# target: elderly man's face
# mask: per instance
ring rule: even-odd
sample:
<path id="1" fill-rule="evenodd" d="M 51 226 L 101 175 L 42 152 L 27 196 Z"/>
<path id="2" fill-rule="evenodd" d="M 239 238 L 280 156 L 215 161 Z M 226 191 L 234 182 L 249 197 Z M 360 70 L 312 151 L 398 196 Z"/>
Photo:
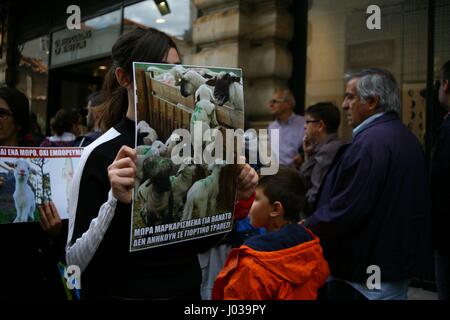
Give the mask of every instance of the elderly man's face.
<path id="1" fill-rule="evenodd" d="M 277 116 L 290 112 L 292 110 L 292 106 L 291 105 L 284 96 L 282 92 L 274 92 L 274 93 L 271 100 L 269 101 L 269 105 L 272 115 Z"/>
<path id="2" fill-rule="evenodd" d="M 345 92 L 344 100 L 342 106 L 346 115 L 348 123 L 350 127 L 355 128 L 372 114 L 370 107 L 368 103 L 362 103 L 357 93 L 357 84 L 358 78 L 352 78 L 347 84 Z"/>

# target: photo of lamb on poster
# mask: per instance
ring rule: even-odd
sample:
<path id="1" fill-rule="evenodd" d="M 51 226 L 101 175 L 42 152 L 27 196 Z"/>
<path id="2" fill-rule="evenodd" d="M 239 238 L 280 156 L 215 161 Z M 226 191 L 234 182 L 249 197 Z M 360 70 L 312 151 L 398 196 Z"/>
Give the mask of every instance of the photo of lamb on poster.
<path id="1" fill-rule="evenodd" d="M 137 171 L 134 190 L 130 240 L 130 251 L 141 250 L 228 232 L 232 229 L 233 212 L 236 193 L 237 153 L 243 142 L 231 135 L 230 141 L 227 134 L 238 129 L 244 129 L 244 108 L 242 70 L 238 69 L 143 63 L 135 62 L 133 66 L 135 90 L 135 104 L 137 119 Z"/>
<path id="2" fill-rule="evenodd" d="M 35 222 L 40 220 L 38 206 L 49 201 L 53 201 L 61 219 L 68 219 L 70 188 L 72 177 L 82 151 L 82 148 L 28 148 L 0 147 L 0 224 Z"/>

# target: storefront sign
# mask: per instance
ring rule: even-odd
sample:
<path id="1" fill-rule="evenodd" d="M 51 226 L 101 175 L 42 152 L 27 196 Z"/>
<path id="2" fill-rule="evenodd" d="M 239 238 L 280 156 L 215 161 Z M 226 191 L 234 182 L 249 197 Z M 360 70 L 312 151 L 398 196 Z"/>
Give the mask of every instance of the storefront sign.
<path id="1" fill-rule="evenodd" d="M 78 62 L 79 60 L 110 53 L 114 42 L 118 39 L 120 32 L 120 12 L 113 12 L 101 17 L 89 20 L 81 24 L 81 30 L 73 29 L 65 29 L 52 33 L 51 67 L 58 66 L 64 64 Z"/>

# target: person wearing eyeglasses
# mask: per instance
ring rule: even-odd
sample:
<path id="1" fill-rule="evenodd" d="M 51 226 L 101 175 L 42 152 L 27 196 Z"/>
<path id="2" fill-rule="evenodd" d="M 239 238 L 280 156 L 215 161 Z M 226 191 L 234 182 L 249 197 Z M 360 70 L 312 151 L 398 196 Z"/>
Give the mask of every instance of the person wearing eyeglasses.
<path id="1" fill-rule="evenodd" d="M 286 88 L 278 88 L 274 90 L 272 98 L 269 102 L 271 113 L 276 119 L 268 126 L 269 138 L 272 130 L 279 130 L 279 150 L 272 150 L 278 159 L 280 165 L 285 166 L 294 167 L 294 158 L 297 156 L 299 147 L 301 146 L 303 141 L 305 118 L 294 113 L 295 103 L 296 105 L 295 99 L 291 91 Z"/>
<path id="2" fill-rule="evenodd" d="M 0 299 L 65 299 L 66 296 L 57 265 L 59 259 L 63 257 L 67 225 L 63 224 L 53 203 L 49 203 L 39 206 L 40 218 L 40 223 L 35 222 L 21 223 L 7 223 L 0 207 L 0 255 L 2 259 L 0 266 Z M 16 147 L 28 145 L 27 137 L 30 125 L 29 102 L 26 96 L 17 89 L 4 87 L 0 91 L 0 146 Z M 5 205 L 13 202 L 13 194 L 15 187 L 15 181 L 13 173 L 1 171 L 0 176 L 0 204 Z"/>
<path id="3" fill-rule="evenodd" d="M 313 207 L 321 184 L 338 150 L 345 142 L 338 137 L 337 133 L 340 123 L 340 113 L 338 109 L 334 104 L 327 102 L 313 104 L 306 110 L 305 115 L 304 136 L 303 141 L 304 161 L 300 168 L 300 174 L 304 179 L 307 191 L 306 194 L 307 205 L 306 214 L 311 213 L 308 209 Z"/>

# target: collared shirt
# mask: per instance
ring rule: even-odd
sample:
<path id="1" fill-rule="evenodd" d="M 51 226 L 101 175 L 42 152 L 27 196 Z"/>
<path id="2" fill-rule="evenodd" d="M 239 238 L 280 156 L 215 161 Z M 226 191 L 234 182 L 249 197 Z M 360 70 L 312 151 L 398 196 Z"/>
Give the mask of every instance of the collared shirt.
<path id="1" fill-rule="evenodd" d="M 378 118 L 385 114 L 383 113 L 385 112 L 379 112 L 381 113 L 377 113 L 371 116 L 366 119 L 354 129 L 353 130 L 353 137 L 354 137 L 367 126 Z"/>
<path id="2" fill-rule="evenodd" d="M 341 139 L 338 138 L 337 134 L 328 134 L 324 140 L 315 146 L 313 152 L 302 165 L 299 172 L 301 176 L 305 178 L 307 191 L 306 196 L 307 200 L 310 204 L 314 204 L 321 184 L 337 152 L 344 143 Z"/>
<path id="3" fill-rule="evenodd" d="M 278 153 L 275 147 L 272 151 L 279 158 L 279 164 L 285 166 L 294 166 L 294 158 L 298 153 L 298 148 L 302 145 L 304 132 L 305 118 L 302 116 L 293 113 L 287 120 L 286 122 L 281 123 L 277 120 L 273 121 L 268 127 L 269 133 L 269 140 L 270 138 L 270 131 L 274 129 L 279 129 L 279 148 Z"/>

